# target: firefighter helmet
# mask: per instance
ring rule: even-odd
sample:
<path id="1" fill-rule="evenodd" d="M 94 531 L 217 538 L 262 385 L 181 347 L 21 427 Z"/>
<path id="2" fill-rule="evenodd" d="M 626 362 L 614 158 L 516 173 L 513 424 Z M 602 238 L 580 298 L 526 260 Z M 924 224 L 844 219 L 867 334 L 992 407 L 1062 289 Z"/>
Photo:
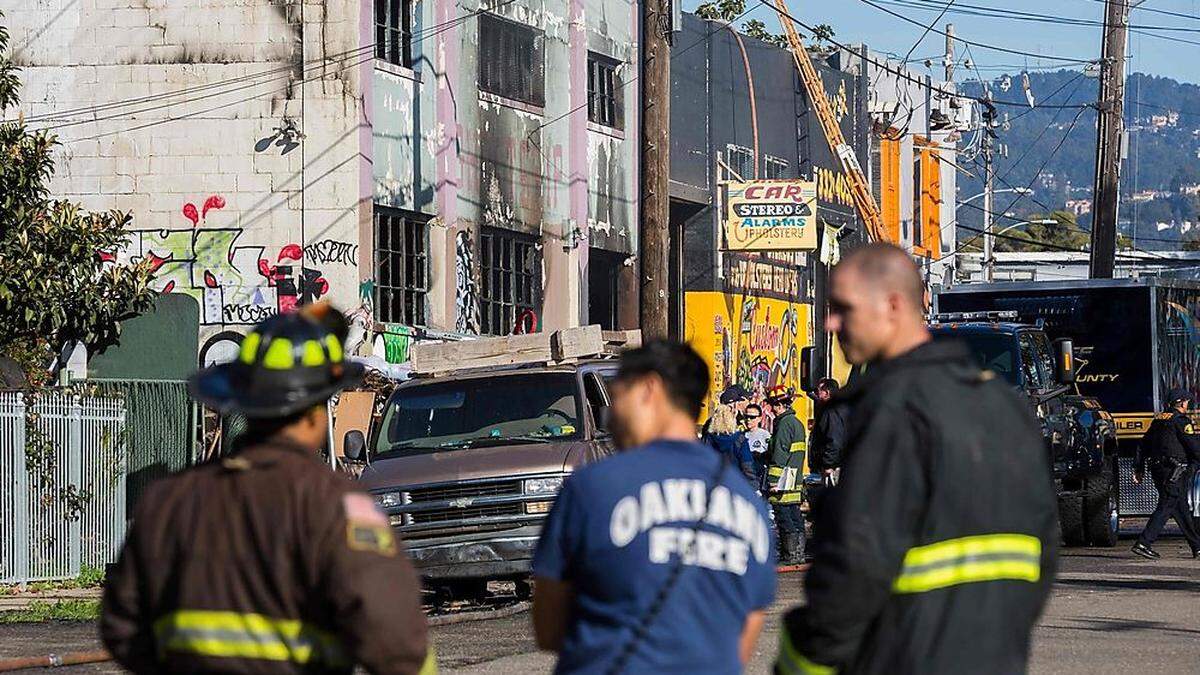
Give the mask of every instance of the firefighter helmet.
<path id="1" fill-rule="evenodd" d="M 336 392 L 361 382 L 365 370 L 361 364 L 344 361 L 344 331 L 337 329 L 339 313 L 328 309 L 317 312 L 304 311 L 271 317 L 260 323 L 243 339 L 238 356 L 234 361 L 209 367 L 196 373 L 188 382 L 192 397 L 222 413 L 237 413 L 254 418 L 285 417 L 326 401 Z"/>

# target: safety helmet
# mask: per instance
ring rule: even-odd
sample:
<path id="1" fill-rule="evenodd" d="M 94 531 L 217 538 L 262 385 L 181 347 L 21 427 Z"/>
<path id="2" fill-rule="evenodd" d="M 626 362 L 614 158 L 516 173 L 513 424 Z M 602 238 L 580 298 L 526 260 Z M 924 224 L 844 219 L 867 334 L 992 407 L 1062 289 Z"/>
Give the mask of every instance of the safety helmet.
<path id="1" fill-rule="evenodd" d="M 1170 390 L 1168 394 L 1168 403 L 1173 404 L 1183 401 L 1187 401 L 1191 402 L 1193 399 L 1191 393 L 1184 389 L 1178 388 Z"/>
<path id="2" fill-rule="evenodd" d="M 238 413 L 251 418 L 286 417 L 326 401 L 339 390 L 356 385 L 362 381 L 364 369 L 361 364 L 345 361 L 344 346 L 345 333 L 337 327 L 346 323 L 343 316 L 328 308 L 317 311 L 303 311 L 270 317 L 259 324 L 243 339 L 238 356 L 234 361 L 202 369 L 189 379 L 189 391 L 193 398 L 222 413 Z"/>
<path id="3" fill-rule="evenodd" d="M 791 389 L 781 384 L 770 387 L 767 391 L 766 399 L 769 403 L 776 404 L 787 404 L 792 402 L 795 397 Z"/>

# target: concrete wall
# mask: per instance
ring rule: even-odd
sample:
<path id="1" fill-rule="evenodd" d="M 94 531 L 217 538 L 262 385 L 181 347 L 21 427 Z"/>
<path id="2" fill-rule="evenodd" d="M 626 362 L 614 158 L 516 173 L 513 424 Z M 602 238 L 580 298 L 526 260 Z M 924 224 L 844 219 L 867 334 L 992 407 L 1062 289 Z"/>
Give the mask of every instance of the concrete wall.
<path id="1" fill-rule="evenodd" d="M 586 319 L 588 246 L 630 254 L 636 253 L 637 83 L 636 6 L 625 0 L 526 0 L 496 5 L 495 14 L 544 32 L 545 106 L 535 107 L 503 99 L 479 89 L 478 19 L 454 20 L 482 11 L 478 1 L 433 0 L 418 4 L 420 44 L 414 44 L 415 63 L 412 73 L 377 73 L 373 83 L 376 117 L 394 110 L 401 118 L 375 127 L 374 199 L 378 203 L 430 215 L 431 293 L 428 323 L 431 327 L 469 333 L 478 331 L 479 229 L 484 226 L 514 230 L 538 237 L 543 258 L 541 329 L 578 325 Z M 587 50 L 597 51 L 622 63 L 619 76 L 623 101 L 623 130 L 606 130 L 587 122 Z"/>
<path id="2" fill-rule="evenodd" d="M 51 129 L 62 143 L 52 193 L 94 209 L 123 209 L 134 215 L 132 244 L 118 257 L 156 260 L 161 290 L 190 294 L 199 300 L 204 353 L 254 322 L 305 299 L 328 297 L 344 308 L 357 306 L 372 188 L 368 166 L 371 150 L 364 112 L 364 83 L 371 75 L 371 53 L 359 46 L 371 43 L 370 6 L 353 0 L 201 0 L 38 0 L 0 0 L 24 86 L 22 109 L 32 128 Z"/>

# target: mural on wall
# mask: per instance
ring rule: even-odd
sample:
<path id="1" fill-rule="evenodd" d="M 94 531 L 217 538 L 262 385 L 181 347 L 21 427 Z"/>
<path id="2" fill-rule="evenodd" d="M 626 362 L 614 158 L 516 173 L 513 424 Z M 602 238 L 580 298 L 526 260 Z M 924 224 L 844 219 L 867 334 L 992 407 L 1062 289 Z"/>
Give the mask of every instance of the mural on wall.
<path id="1" fill-rule="evenodd" d="M 801 302 L 748 295 L 703 291 L 686 293 L 685 309 L 687 325 L 687 340 L 701 355 L 709 365 L 712 375 L 712 386 L 705 403 L 705 415 L 724 388 L 736 383 L 753 392 L 762 393 L 773 386 L 781 384 L 799 391 L 800 385 L 799 349 L 810 343 L 809 327 L 810 305 Z"/>
<path id="2" fill-rule="evenodd" d="M 225 198 L 212 194 L 198 207 L 189 201 L 180 210 L 192 226 L 180 229 L 163 228 L 132 231 L 129 244 L 122 252 L 100 254 L 106 259 L 133 262 L 149 260 L 155 272 L 155 288 L 164 293 L 182 293 L 195 297 L 201 306 L 201 325 L 251 325 L 280 312 L 292 311 L 297 305 L 317 300 L 329 292 L 329 285 L 321 270 L 304 266 L 301 261 L 307 257 L 329 264 L 356 264 L 358 246 L 330 240 L 319 242 L 303 250 L 295 243 L 285 245 L 276 253 L 268 256 L 266 246 L 241 246 L 236 243 L 243 233 L 241 228 L 205 228 L 208 215 L 225 207 Z"/>
<path id="3" fill-rule="evenodd" d="M 474 335 L 479 333 L 477 290 L 474 275 L 474 251 L 469 231 L 464 229 L 456 235 L 455 277 L 456 281 L 456 332 Z"/>

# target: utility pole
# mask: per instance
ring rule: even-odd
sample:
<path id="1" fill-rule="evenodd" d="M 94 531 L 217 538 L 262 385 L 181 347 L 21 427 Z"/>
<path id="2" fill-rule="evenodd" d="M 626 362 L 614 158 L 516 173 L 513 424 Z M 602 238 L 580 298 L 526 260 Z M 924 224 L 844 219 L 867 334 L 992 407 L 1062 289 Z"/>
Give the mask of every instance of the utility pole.
<path id="1" fill-rule="evenodd" d="M 944 64 L 945 78 L 945 82 L 953 82 L 955 52 L 954 43 L 954 24 L 947 24 L 945 28 L 945 59 Z"/>
<path id="2" fill-rule="evenodd" d="M 670 46 L 668 36 L 671 13 L 670 0 L 642 0 L 641 125 L 641 174 L 640 197 L 641 216 L 639 246 L 641 268 L 640 293 L 641 329 L 647 339 L 668 337 L 670 300 L 668 296 L 670 235 L 669 224 L 669 111 L 670 89 Z"/>
<path id="3" fill-rule="evenodd" d="M 1125 79 L 1125 61 L 1129 0 L 1107 0 L 1104 39 L 1102 51 L 1099 108 L 1098 113 L 1096 167 L 1093 195 L 1090 271 L 1090 278 L 1113 278 L 1119 196 L 1119 185 L 1123 130 L 1123 110 Z"/>
<path id="4" fill-rule="evenodd" d="M 984 109 L 982 117 L 984 125 L 984 133 L 982 141 L 982 153 L 984 165 L 983 228 L 984 243 L 983 247 L 984 281 L 991 283 L 994 279 L 993 188 L 993 154 L 994 148 L 996 109 L 991 100 L 990 92 L 985 91 L 983 103 Z"/>

